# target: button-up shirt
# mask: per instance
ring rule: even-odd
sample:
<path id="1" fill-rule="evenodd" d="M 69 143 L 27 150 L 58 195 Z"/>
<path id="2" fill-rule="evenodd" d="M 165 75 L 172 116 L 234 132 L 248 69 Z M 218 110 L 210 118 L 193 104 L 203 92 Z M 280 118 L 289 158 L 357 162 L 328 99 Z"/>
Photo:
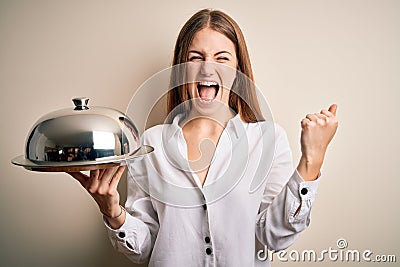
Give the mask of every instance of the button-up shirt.
<path id="1" fill-rule="evenodd" d="M 153 146 L 155 151 L 129 163 L 126 209 L 126 220 L 120 228 L 115 230 L 106 225 L 112 245 L 134 262 L 139 263 L 148 261 L 150 266 L 174 267 L 181 266 L 260 266 L 257 258 L 256 243 L 264 244 L 271 250 L 275 251 L 285 249 L 295 241 L 301 231 L 309 225 L 311 208 L 316 194 L 319 179 L 306 183 L 293 168 L 291 152 L 285 131 L 278 124 L 269 122 L 245 123 L 237 115 L 229 121 L 220 138 L 211 161 L 204 185 L 200 181 L 188 164 L 187 145 L 179 122 L 181 117 L 177 116 L 171 124 L 157 125 L 145 131 L 142 136 L 142 143 Z M 261 266 L 269 265 L 266 260 Z"/>

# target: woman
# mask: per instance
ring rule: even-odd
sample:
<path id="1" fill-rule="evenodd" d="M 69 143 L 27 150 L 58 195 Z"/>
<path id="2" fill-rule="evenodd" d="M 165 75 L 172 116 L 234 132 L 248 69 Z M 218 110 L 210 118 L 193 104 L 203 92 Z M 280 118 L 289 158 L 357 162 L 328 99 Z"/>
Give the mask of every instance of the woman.
<path id="1" fill-rule="evenodd" d="M 301 231 L 308 227 L 311 208 L 316 193 L 319 174 L 327 147 L 337 130 L 336 104 L 319 113 L 309 114 L 301 121 L 301 157 L 296 170 L 292 169 L 291 153 L 285 132 L 277 125 L 264 120 L 257 100 L 249 57 L 243 35 L 235 21 L 223 12 L 205 9 L 194 14 L 183 27 L 176 41 L 173 65 L 185 63 L 183 68 L 172 71 L 173 89 L 168 92 L 168 111 L 171 123 L 149 128 L 142 136 L 142 142 L 154 146 L 156 150 L 138 162 L 132 163 L 128 178 L 128 198 L 124 208 L 120 205 L 117 186 L 125 167 L 91 171 L 89 177 L 81 173 L 71 173 L 88 191 L 98 204 L 104 218 L 112 244 L 134 262 L 149 262 L 149 266 L 254 266 L 255 236 L 271 250 L 285 249 L 293 243 Z M 183 188 L 195 188 L 182 199 L 171 193 L 161 180 Z M 186 162 L 178 162 L 171 151 L 179 151 Z M 254 185 L 254 181 L 261 166 L 263 179 Z M 180 80 L 183 69 L 185 82 L 174 84 L 175 79 Z M 270 162 L 263 162 L 263 155 L 272 155 Z M 266 136 L 271 136 L 271 128 L 273 143 L 264 142 Z M 221 188 L 219 181 L 223 181 L 222 194 L 216 194 Z M 161 199 L 165 194 L 170 194 L 167 198 Z"/>

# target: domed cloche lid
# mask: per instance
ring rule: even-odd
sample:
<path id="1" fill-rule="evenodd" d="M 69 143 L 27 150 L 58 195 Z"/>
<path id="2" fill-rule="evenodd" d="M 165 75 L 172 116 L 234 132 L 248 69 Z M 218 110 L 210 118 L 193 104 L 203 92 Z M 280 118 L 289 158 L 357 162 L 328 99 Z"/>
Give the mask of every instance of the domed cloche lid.
<path id="1" fill-rule="evenodd" d="M 88 98 L 81 97 L 72 99 L 76 107 L 63 109 L 50 113 L 42 117 L 35 123 L 30 132 L 26 141 L 25 154 L 13 159 L 12 163 L 33 171 L 60 172 L 70 172 L 104 168 L 123 164 L 128 160 L 141 156 L 153 151 L 153 147 L 145 145 L 141 146 L 138 130 L 130 119 L 118 110 L 104 107 L 88 106 Z"/>

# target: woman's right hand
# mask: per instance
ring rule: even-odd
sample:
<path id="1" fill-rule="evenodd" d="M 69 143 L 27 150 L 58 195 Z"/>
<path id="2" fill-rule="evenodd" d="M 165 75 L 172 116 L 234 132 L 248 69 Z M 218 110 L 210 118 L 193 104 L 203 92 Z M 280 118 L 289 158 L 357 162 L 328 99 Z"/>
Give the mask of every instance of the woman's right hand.
<path id="1" fill-rule="evenodd" d="M 126 167 L 127 166 L 121 166 L 117 167 L 113 167 L 102 169 L 91 170 L 89 176 L 79 172 L 69 172 L 68 174 L 75 178 L 84 187 L 97 203 L 101 212 L 105 215 L 110 226 L 115 229 L 119 228 L 125 222 L 125 214 L 121 214 L 125 212 L 119 202 L 120 198 L 117 188 L 119 182 Z"/>

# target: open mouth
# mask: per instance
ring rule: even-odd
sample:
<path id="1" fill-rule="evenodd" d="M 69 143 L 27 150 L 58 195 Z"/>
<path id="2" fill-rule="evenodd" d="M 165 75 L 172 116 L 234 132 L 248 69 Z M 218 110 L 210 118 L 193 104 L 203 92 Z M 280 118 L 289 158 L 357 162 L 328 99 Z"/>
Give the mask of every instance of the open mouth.
<path id="1" fill-rule="evenodd" d="M 197 88 L 199 96 L 202 101 L 206 103 L 211 103 L 216 97 L 218 93 L 220 87 L 218 83 L 213 81 L 202 81 L 197 84 Z"/>

